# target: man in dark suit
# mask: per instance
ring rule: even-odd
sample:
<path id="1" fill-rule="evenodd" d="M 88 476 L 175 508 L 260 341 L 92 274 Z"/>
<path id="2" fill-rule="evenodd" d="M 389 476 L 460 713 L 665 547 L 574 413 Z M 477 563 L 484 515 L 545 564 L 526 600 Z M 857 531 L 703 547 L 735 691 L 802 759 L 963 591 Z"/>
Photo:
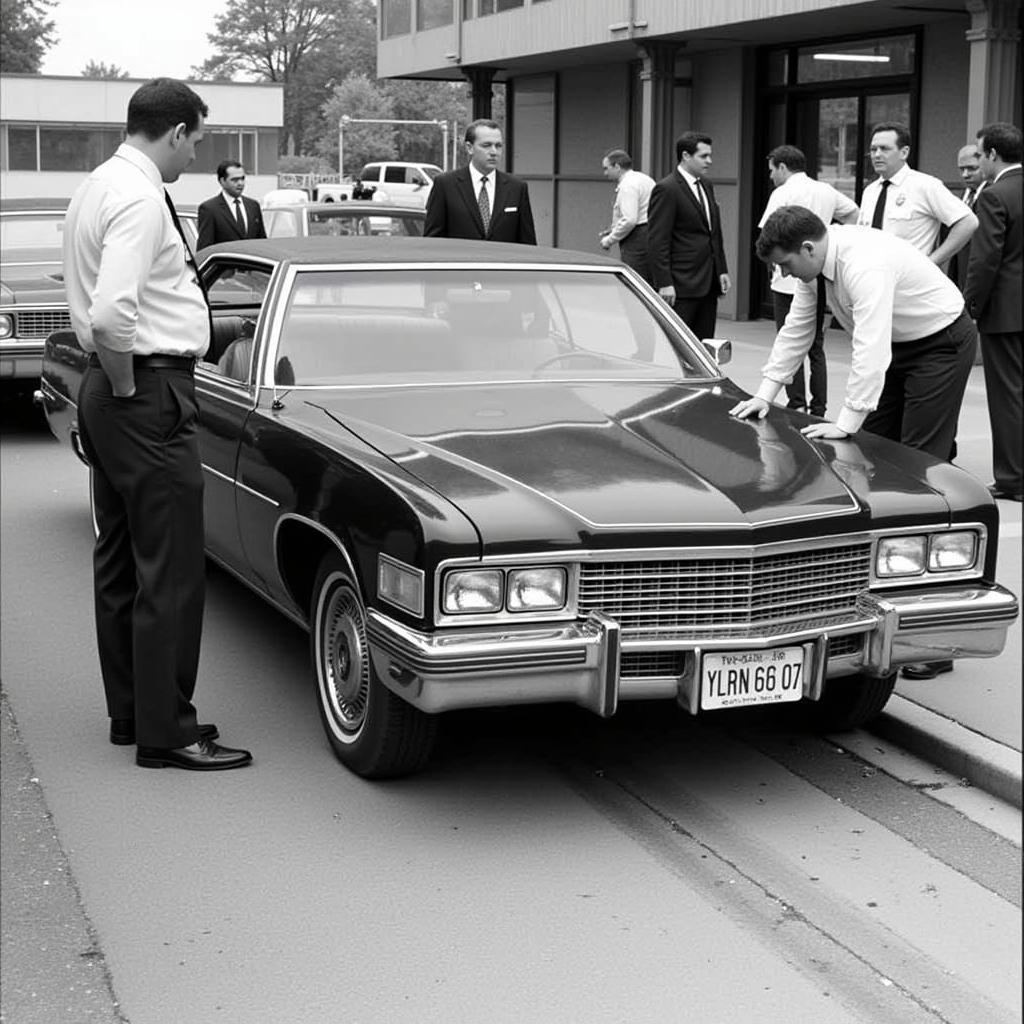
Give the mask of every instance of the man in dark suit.
<path id="1" fill-rule="evenodd" d="M 731 287 L 724 251 L 720 214 L 712 185 L 704 179 L 712 161 L 711 137 L 691 130 L 680 136 L 676 143 L 677 167 L 673 173 L 657 182 L 651 194 L 648 221 L 651 271 L 654 285 L 699 339 L 714 337 L 718 295 L 725 295 Z"/>
<path id="2" fill-rule="evenodd" d="M 198 231 L 197 250 L 221 242 L 243 240 L 267 238 L 258 202 L 241 195 L 245 187 L 246 177 L 243 166 L 236 161 L 229 160 L 221 163 L 217 170 L 218 181 L 221 187 L 221 193 L 202 203 L 198 209 Z"/>
<path id="3" fill-rule="evenodd" d="M 468 166 L 440 174 L 434 179 L 426 206 L 425 236 L 498 241 L 537 245 L 527 183 L 498 169 L 503 149 L 502 131 L 493 120 L 480 119 L 468 124 L 465 137 L 465 148 L 469 158 Z"/>
<path id="4" fill-rule="evenodd" d="M 1024 379 L 1022 372 L 1022 310 L 1021 306 L 1022 252 L 1022 131 L 1010 123 L 995 123 L 984 127 L 978 135 L 980 162 L 986 182 L 974 208 L 980 224 L 972 239 L 964 289 L 966 309 L 979 326 L 993 447 L 994 483 L 989 487 L 996 498 L 1021 502 L 1024 489 L 1022 470 Z"/>
<path id="5" fill-rule="evenodd" d="M 976 142 L 960 147 L 958 154 L 958 171 L 965 186 L 961 198 L 973 212 L 980 193 L 984 185 L 984 178 L 981 171 L 979 155 Z M 962 292 L 965 284 L 970 248 L 970 240 L 966 245 L 951 257 L 947 275 L 955 282 Z M 944 225 L 940 235 L 940 241 L 944 239 L 946 229 Z"/>

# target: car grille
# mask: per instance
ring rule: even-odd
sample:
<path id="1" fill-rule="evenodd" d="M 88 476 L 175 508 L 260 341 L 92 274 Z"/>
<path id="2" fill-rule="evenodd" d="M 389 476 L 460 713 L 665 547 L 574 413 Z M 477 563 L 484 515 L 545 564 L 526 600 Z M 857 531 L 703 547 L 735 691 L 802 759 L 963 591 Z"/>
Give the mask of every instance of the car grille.
<path id="1" fill-rule="evenodd" d="M 16 328 L 15 335 L 19 338 L 37 338 L 44 339 L 53 331 L 71 328 L 70 313 L 66 310 L 22 310 L 15 312 L 16 320 Z"/>
<path id="2" fill-rule="evenodd" d="M 870 546 L 869 542 L 748 558 L 731 558 L 583 563 L 580 570 L 579 611 L 583 615 L 600 610 L 620 622 L 623 638 L 702 640 L 741 634 L 763 636 L 794 627 L 826 629 L 840 617 L 856 612 L 857 595 L 867 589 L 870 579 Z"/>

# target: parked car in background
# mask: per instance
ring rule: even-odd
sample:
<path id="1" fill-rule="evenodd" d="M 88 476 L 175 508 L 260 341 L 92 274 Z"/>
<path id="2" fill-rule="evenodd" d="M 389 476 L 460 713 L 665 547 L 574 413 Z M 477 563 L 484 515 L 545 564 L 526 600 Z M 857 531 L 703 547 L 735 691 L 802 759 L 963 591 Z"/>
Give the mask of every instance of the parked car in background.
<path id="1" fill-rule="evenodd" d="M 225 243 L 203 251 L 200 267 L 214 316 L 215 342 L 196 370 L 208 554 L 309 633 L 312 680 L 326 737 L 340 760 L 363 777 L 384 777 L 418 770 L 430 754 L 439 713 L 457 708 L 569 701 L 607 718 L 626 700 L 664 700 L 691 714 L 763 704 L 804 705 L 821 729 L 846 729 L 866 722 L 885 706 L 901 664 L 943 658 L 991 657 L 1002 651 L 1018 600 L 994 580 L 1000 519 L 986 487 L 952 465 L 866 432 L 842 441 L 809 440 L 799 430 L 813 418 L 775 406 L 764 421 L 738 420 L 727 412 L 745 394 L 722 373 L 717 342 L 702 345 L 638 275 L 606 257 L 538 247 L 433 239 L 323 237 Z M 81 453 L 74 400 L 85 360 L 71 332 L 57 332 L 47 342 L 41 393 L 51 430 Z"/>
<path id="2" fill-rule="evenodd" d="M 357 178 L 363 187 L 374 187 L 377 195 L 387 201 L 424 208 L 434 178 L 442 172 L 441 167 L 426 163 L 394 161 L 371 162 L 363 167 Z"/>
<path id="3" fill-rule="evenodd" d="M 64 221 L 69 198 L 13 198 L 0 200 L 0 379 L 6 382 L 25 382 L 30 386 L 39 380 L 45 338 L 54 331 L 70 327 L 62 270 L 62 245 Z M 197 208 L 186 206 L 178 209 L 183 229 L 194 251 L 197 235 Z"/>
<path id="4" fill-rule="evenodd" d="M 264 223 L 268 238 L 332 236 L 336 237 L 359 236 L 383 236 L 416 237 L 422 236 L 425 217 L 424 212 L 377 201 L 342 200 L 335 202 L 311 203 L 298 203 L 290 205 L 264 205 L 262 209 Z"/>

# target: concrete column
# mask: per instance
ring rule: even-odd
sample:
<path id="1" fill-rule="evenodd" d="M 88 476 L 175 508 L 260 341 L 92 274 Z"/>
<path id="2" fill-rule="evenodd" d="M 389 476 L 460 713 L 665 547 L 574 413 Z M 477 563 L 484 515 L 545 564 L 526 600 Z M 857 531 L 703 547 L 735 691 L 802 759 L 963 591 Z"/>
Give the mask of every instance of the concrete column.
<path id="1" fill-rule="evenodd" d="M 657 179 L 669 173 L 675 165 L 673 129 L 674 120 L 673 97 L 677 44 L 647 41 L 637 44 L 642 61 L 640 77 L 642 93 L 641 155 L 639 165 L 647 173 Z"/>
<path id="2" fill-rule="evenodd" d="M 970 139 L 984 124 L 999 121 L 1021 124 L 1020 70 L 1020 20 L 1021 0 L 965 0 L 965 5 L 971 16 L 972 26 L 965 34 L 970 50 L 967 126 Z"/>
<path id="3" fill-rule="evenodd" d="M 472 108 L 472 120 L 492 118 L 493 81 L 497 69 L 482 67 L 462 67 L 462 72 L 469 83 Z"/>

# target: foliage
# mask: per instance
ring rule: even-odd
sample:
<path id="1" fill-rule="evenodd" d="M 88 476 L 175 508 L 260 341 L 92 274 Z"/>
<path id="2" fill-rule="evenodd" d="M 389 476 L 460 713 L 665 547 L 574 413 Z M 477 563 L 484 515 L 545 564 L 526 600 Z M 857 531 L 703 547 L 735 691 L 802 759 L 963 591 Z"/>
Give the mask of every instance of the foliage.
<path id="1" fill-rule="evenodd" d="M 22 73 L 39 74 L 45 52 L 57 41 L 52 20 L 47 16 L 57 0 L 0 0 L 0 74 Z"/>
<path id="2" fill-rule="evenodd" d="M 104 79 L 121 79 L 129 77 L 129 72 L 115 64 L 108 65 L 104 62 L 97 62 L 91 59 L 86 66 L 82 69 L 81 74 L 84 77 Z"/>
<path id="3" fill-rule="evenodd" d="M 336 169 L 336 165 L 330 165 L 319 156 L 315 155 L 286 155 L 279 158 L 278 173 L 333 173 Z"/>
<path id="4" fill-rule="evenodd" d="M 394 119 L 394 100 L 364 74 L 349 75 L 340 85 L 335 87 L 329 100 L 323 106 L 324 127 L 317 144 L 318 153 L 334 167 L 338 166 L 338 125 L 343 114 L 356 119 Z M 395 131 L 391 125 L 355 125 L 346 129 L 344 137 L 344 170 L 354 174 L 370 159 L 396 159 Z"/>
<path id="5" fill-rule="evenodd" d="M 307 147 L 320 131 L 320 110 L 334 84 L 353 71 L 374 74 L 376 54 L 376 9 L 374 0 L 225 0 L 225 10 L 215 18 L 216 31 L 207 36 L 215 55 L 193 71 L 201 78 L 223 78 L 239 75 L 284 86 L 284 128 L 281 150 L 289 154 Z"/>

